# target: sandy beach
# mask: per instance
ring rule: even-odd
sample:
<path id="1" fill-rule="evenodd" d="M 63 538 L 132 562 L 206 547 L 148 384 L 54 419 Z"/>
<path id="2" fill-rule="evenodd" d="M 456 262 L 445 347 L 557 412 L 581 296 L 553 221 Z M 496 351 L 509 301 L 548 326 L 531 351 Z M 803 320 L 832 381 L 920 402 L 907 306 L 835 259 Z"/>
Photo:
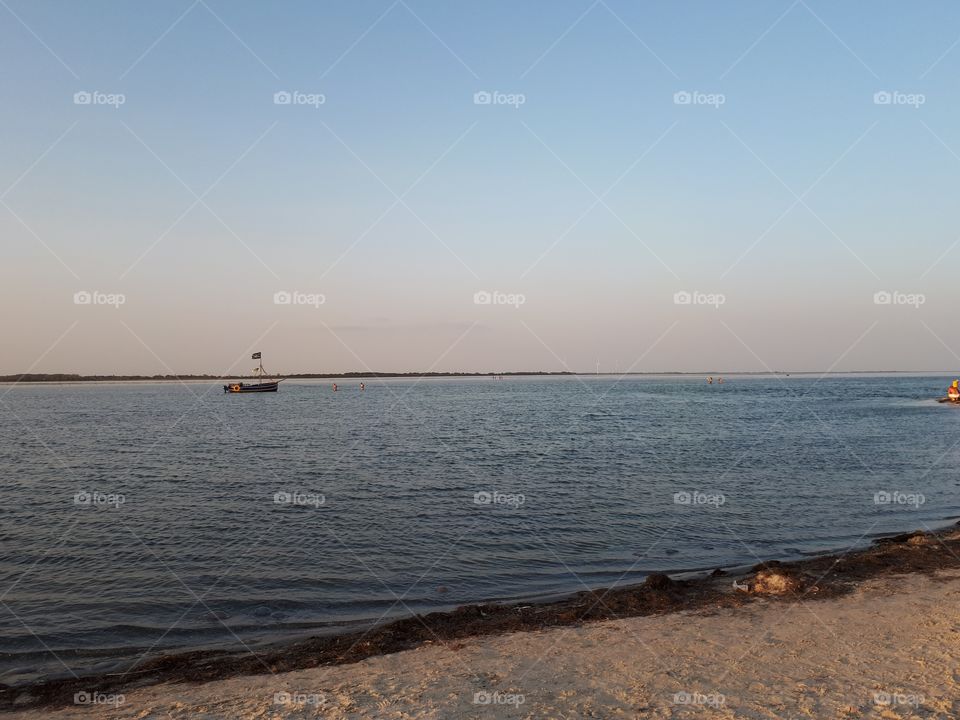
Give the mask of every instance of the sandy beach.
<path id="1" fill-rule="evenodd" d="M 856 567 L 896 566 L 880 557 L 916 563 L 918 572 L 882 572 L 830 597 L 817 599 L 818 584 L 801 592 L 750 596 L 750 603 L 584 623 L 533 631 L 469 638 L 455 642 L 429 642 L 413 650 L 372 657 L 350 664 L 228 678 L 204 683 L 168 683 L 104 695 L 91 705 L 25 710 L 11 715 L 26 720 L 45 718 L 246 718 L 559 718 L 708 717 L 733 718 L 902 718 L 957 717 L 960 713 L 959 569 L 953 546 L 960 532 L 951 531 L 936 539 L 928 535 L 884 543 L 859 557 Z M 842 567 L 850 560 L 837 558 L 829 567 Z M 743 582 L 757 583 L 758 574 Z"/>

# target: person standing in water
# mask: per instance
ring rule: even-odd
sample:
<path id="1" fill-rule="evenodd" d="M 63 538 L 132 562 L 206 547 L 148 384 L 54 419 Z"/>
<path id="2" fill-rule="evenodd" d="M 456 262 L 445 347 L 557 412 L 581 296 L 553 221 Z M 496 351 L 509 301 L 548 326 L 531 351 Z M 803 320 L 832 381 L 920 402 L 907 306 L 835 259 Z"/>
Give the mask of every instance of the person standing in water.
<path id="1" fill-rule="evenodd" d="M 365 385 L 362 381 L 359 386 L 359 388 L 361 391 L 365 390 Z"/>

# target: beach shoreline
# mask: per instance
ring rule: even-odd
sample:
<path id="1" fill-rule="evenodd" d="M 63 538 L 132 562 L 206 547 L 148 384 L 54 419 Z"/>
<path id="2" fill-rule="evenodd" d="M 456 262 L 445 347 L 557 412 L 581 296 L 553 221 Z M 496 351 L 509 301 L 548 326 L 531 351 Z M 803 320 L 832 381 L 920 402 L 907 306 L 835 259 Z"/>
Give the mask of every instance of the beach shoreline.
<path id="1" fill-rule="evenodd" d="M 579 592 L 559 600 L 539 603 L 471 604 L 450 611 L 400 618 L 360 631 L 322 637 L 247 652 L 191 651 L 155 657 L 129 672 L 55 679 L 0 688 L 0 712 L 72 706 L 78 693 L 109 696 L 126 693 L 134 688 L 185 683 L 212 683 L 267 673 L 287 673 L 325 667 L 346 666 L 430 646 L 455 647 L 467 642 L 653 616 L 738 610 L 755 603 L 837 600 L 857 592 L 861 586 L 897 575 L 921 574 L 930 577 L 942 572 L 960 572 L 960 529 L 954 525 L 931 532 L 918 531 L 878 538 L 870 546 L 840 554 L 827 554 L 791 562 L 765 561 L 740 574 L 719 569 L 704 577 L 675 579 L 656 572 L 640 584 Z"/>

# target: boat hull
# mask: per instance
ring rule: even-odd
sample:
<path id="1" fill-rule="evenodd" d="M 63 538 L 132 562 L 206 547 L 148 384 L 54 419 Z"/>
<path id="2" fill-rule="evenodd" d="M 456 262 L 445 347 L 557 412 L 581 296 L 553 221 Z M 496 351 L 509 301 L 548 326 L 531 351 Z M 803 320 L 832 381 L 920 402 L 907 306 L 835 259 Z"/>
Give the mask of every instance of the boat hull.
<path id="1" fill-rule="evenodd" d="M 279 380 L 278 382 L 261 383 L 248 385 L 244 384 L 236 383 L 228 385 L 224 385 L 224 393 L 234 394 L 253 393 L 277 392 L 279 384 Z"/>

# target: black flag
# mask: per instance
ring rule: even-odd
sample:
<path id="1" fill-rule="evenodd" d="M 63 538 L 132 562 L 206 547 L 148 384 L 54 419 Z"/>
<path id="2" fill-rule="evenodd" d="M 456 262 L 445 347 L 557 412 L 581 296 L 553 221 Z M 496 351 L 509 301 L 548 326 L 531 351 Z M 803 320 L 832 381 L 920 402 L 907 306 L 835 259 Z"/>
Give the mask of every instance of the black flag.
<path id="1" fill-rule="evenodd" d="M 252 359 L 261 359 L 261 352 L 257 352 L 252 354 Z"/>

